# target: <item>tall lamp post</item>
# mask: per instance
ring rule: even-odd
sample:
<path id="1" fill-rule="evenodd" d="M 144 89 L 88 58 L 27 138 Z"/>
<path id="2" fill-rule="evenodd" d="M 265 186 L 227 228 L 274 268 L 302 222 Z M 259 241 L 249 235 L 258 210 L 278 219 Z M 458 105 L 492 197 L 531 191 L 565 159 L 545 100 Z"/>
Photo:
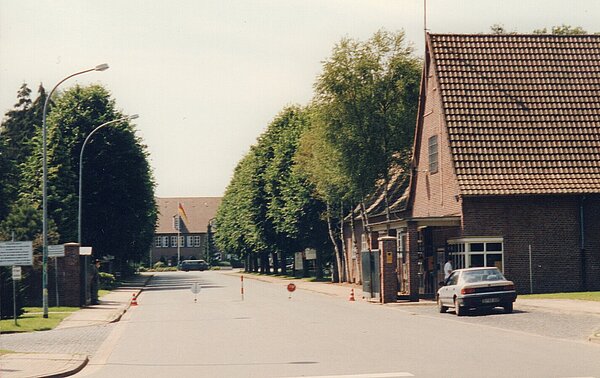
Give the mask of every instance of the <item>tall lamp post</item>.
<path id="1" fill-rule="evenodd" d="M 81 148 L 79 160 L 79 178 L 78 201 L 78 242 L 81 247 L 82 241 L 81 233 L 82 215 L 82 182 L 83 156 L 86 144 L 96 132 L 104 127 L 117 123 L 117 122 L 135 119 L 139 117 L 136 113 L 134 115 L 122 117 L 102 124 L 92 130 L 88 135 L 84 141 Z M 84 304 L 87 304 L 88 286 L 88 267 L 89 263 L 87 254 L 84 257 Z"/>
<path id="2" fill-rule="evenodd" d="M 57 83 L 45 99 L 43 110 L 43 122 L 42 126 L 43 130 L 43 172 L 42 191 L 43 201 L 42 205 L 43 209 L 43 239 L 42 262 L 42 288 L 43 310 L 43 318 L 48 318 L 48 291 L 47 287 L 48 283 L 47 269 L 48 251 L 48 232 L 47 193 L 47 127 L 46 123 L 47 109 L 48 104 L 53 94 L 60 84 L 69 79 L 75 76 L 94 71 L 104 71 L 109 68 L 108 64 L 100 64 L 93 68 L 77 72 L 66 77 Z"/>

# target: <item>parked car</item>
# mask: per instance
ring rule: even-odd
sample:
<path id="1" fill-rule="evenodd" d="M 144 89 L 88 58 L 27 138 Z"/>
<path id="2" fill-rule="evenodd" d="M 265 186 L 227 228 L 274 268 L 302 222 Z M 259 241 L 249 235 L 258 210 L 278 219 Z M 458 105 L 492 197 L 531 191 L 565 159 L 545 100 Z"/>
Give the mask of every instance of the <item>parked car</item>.
<path id="1" fill-rule="evenodd" d="M 506 313 L 511 313 L 513 310 L 513 304 L 517 296 L 513 282 L 506 279 L 500 271 L 500 270 L 494 267 L 461 269 L 453 271 L 440 288 L 437 293 L 437 302 L 440 313 L 446 312 L 448 308 L 454 308 L 456 315 L 461 316 L 465 314 L 467 310 L 477 308 L 490 309 L 496 307 L 503 307 Z"/>
<path id="2" fill-rule="evenodd" d="M 203 271 L 207 269 L 208 269 L 209 265 L 203 260 L 183 260 L 180 264 L 179 269 L 188 272 L 186 271 L 194 270 Z"/>

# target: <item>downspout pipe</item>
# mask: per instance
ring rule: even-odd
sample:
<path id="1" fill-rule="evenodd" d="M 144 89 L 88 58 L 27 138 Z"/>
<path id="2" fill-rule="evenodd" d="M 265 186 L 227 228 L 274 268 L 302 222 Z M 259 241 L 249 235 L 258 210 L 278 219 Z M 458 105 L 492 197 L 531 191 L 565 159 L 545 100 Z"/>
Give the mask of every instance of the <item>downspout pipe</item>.
<path id="1" fill-rule="evenodd" d="M 581 285 L 583 291 L 587 291 L 586 269 L 585 248 L 585 233 L 584 208 L 585 196 L 581 196 L 580 199 L 580 249 L 581 271 Z"/>

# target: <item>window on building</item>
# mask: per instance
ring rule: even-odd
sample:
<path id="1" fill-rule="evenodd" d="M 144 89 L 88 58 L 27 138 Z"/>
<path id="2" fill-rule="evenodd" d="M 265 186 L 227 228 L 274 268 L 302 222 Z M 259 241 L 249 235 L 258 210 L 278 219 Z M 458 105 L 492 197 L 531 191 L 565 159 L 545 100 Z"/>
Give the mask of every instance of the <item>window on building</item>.
<path id="1" fill-rule="evenodd" d="M 187 247 L 193 247 L 193 236 L 187 236 L 186 239 L 186 243 Z"/>
<path id="2" fill-rule="evenodd" d="M 185 236 L 179 236 L 179 247 L 185 247 Z"/>
<path id="3" fill-rule="evenodd" d="M 171 236 L 171 247 L 177 247 L 177 237 L 175 236 Z"/>
<path id="4" fill-rule="evenodd" d="M 165 248 L 169 247 L 169 237 L 167 236 L 163 236 L 162 239 L 162 247 Z"/>
<path id="5" fill-rule="evenodd" d="M 162 237 L 160 236 L 155 236 L 154 244 L 155 248 L 161 248 L 162 246 Z"/>
<path id="6" fill-rule="evenodd" d="M 468 268 L 473 267 L 496 267 L 503 272 L 503 239 L 499 238 L 466 238 L 462 239 L 448 240 L 448 251 L 452 258 L 452 262 L 454 269 Z"/>
<path id="7" fill-rule="evenodd" d="M 428 146 L 429 166 L 429 172 L 432 173 L 436 173 L 438 170 L 438 137 L 439 136 L 435 135 L 431 137 L 430 137 L 428 141 Z"/>
<path id="8" fill-rule="evenodd" d="M 192 246 L 195 247 L 200 247 L 201 243 L 201 237 L 199 235 L 196 235 L 192 236 Z"/>

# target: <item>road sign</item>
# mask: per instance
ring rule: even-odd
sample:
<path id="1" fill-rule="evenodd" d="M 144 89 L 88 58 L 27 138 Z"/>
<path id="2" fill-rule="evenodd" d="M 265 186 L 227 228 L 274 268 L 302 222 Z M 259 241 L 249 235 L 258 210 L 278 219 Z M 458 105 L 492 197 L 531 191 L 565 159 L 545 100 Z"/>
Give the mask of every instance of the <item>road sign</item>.
<path id="1" fill-rule="evenodd" d="M 197 282 L 196 282 L 191 285 L 191 290 L 194 294 L 198 294 L 199 293 L 201 289 L 201 285 Z"/>
<path id="2" fill-rule="evenodd" d="M 314 249 L 310 248 L 306 248 L 305 251 L 305 259 L 308 260 L 316 260 L 317 256 L 317 251 Z"/>
<path id="3" fill-rule="evenodd" d="M 295 291 L 296 287 L 296 285 L 292 283 L 291 283 L 287 285 L 287 289 L 290 293 Z"/>
<path id="4" fill-rule="evenodd" d="M 33 250 L 31 241 L 24 241 L 22 242 L 0 242 L 0 266 L 28 266 L 33 265 Z"/>
<path id="5" fill-rule="evenodd" d="M 87 256 L 91 256 L 92 254 L 92 247 L 80 247 L 79 251 L 79 255 Z"/>
<path id="6" fill-rule="evenodd" d="M 22 273 L 21 266 L 13 266 L 12 269 L 12 279 L 15 280 L 21 280 L 22 278 Z"/>
<path id="7" fill-rule="evenodd" d="M 65 255 L 65 249 L 64 245 L 48 245 L 48 257 L 64 257 Z"/>

